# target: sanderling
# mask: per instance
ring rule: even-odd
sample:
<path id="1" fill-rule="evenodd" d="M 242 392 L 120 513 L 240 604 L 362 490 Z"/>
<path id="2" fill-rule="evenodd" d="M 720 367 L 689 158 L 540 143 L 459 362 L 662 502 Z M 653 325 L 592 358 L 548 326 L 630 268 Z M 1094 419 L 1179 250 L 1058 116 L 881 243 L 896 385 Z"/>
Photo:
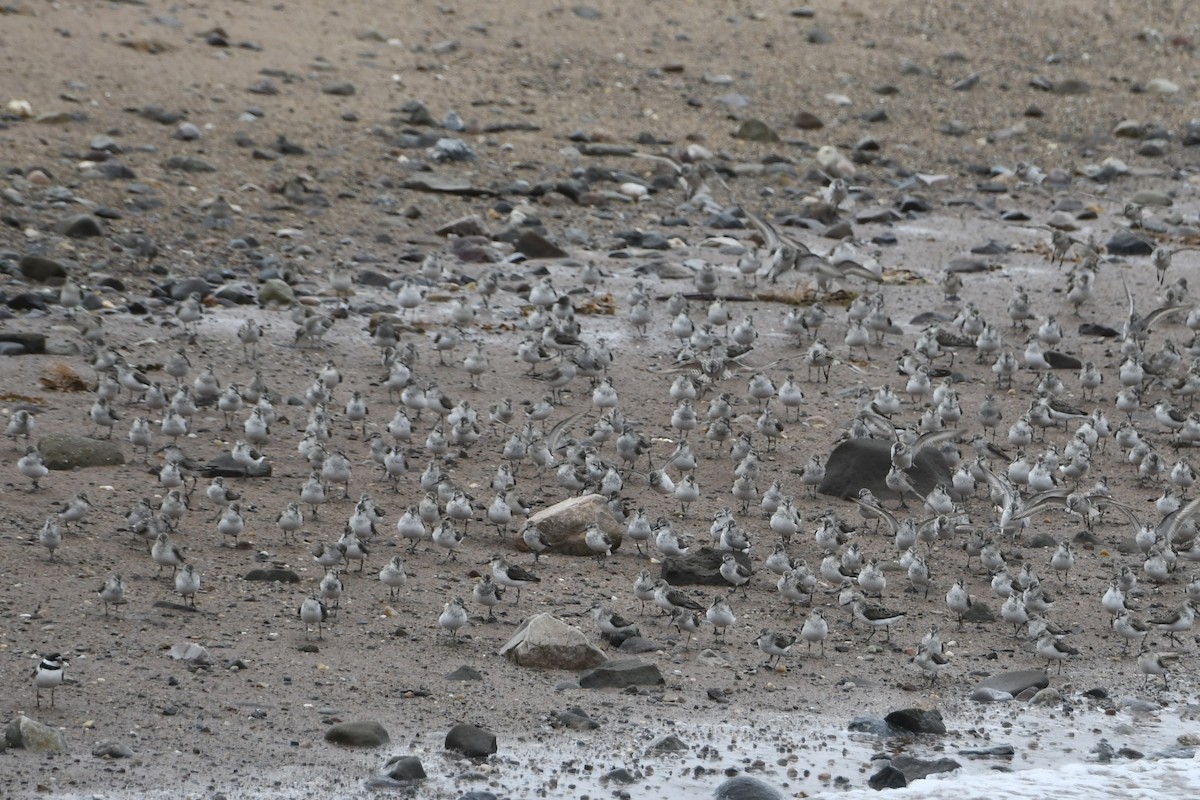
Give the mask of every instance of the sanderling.
<path id="1" fill-rule="evenodd" d="M 290 537 L 302 528 L 304 524 L 304 515 L 298 503 L 294 502 L 289 502 L 285 510 L 278 515 L 276 519 L 276 525 L 283 533 L 284 539 L 284 543 L 287 544 Z"/>
<path id="2" fill-rule="evenodd" d="M 868 637 L 868 642 L 879 628 L 883 628 L 887 635 L 887 640 L 890 641 L 890 628 L 894 625 L 900 623 L 905 617 L 905 612 L 894 611 L 879 605 L 867 603 L 860 594 L 857 599 L 853 601 L 852 610 L 855 617 L 869 626 L 872 630 Z"/>
<path id="3" fill-rule="evenodd" d="M 1150 678 L 1157 674 L 1163 678 L 1163 690 L 1169 689 L 1168 678 L 1172 663 L 1181 657 L 1179 652 L 1144 652 L 1138 656 L 1138 664 L 1140 669 L 1146 677 L 1144 683 L 1144 688 L 1148 687 Z"/>
<path id="4" fill-rule="evenodd" d="M 324 603 L 316 597 L 308 597 L 303 601 L 298 610 L 298 614 L 305 627 L 305 639 L 308 640 L 310 635 L 310 627 L 315 624 L 318 628 L 318 638 L 323 640 L 323 626 L 328 617 L 328 612 Z"/>
<path id="5" fill-rule="evenodd" d="M 706 619 L 714 627 L 714 637 L 721 636 L 728 627 L 736 623 L 736 618 L 728 601 L 724 596 L 716 595 L 706 612 Z"/>
<path id="6" fill-rule="evenodd" d="M 1157 629 L 1167 634 L 1169 640 L 1178 645 L 1182 645 L 1177 634 L 1191 630 L 1194 624 L 1195 610 L 1191 602 L 1185 600 L 1178 608 L 1162 616 L 1150 619 L 1150 624 Z"/>
<path id="7" fill-rule="evenodd" d="M 49 516 L 45 521 L 39 532 L 39 543 L 49 551 L 49 560 L 54 561 L 56 557 L 56 549 L 62 545 L 62 533 L 56 516 Z"/>
<path id="8" fill-rule="evenodd" d="M 936 681 L 937 675 L 948 665 L 949 661 L 942 653 L 932 650 L 924 644 L 919 645 L 912 662 L 930 676 L 930 683 L 931 687 Z"/>
<path id="9" fill-rule="evenodd" d="M 439 629 L 450 632 L 452 640 L 456 642 L 459 629 L 465 626 L 468 621 L 468 615 L 462 600 L 459 598 L 455 598 L 445 604 L 442 612 L 439 617 L 438 622 Z"/>
<path id="10" fill-rule="evenodd" d="M 333 610 L 335 613 L 340 607 L 340 600 L 344 593 L 345 589 L 344 583 L 336 569 L 326 573 L 320 582 L 319 589 L 321 597 L 326 601 L 332 602 Z"/>
<path id="11" fill-rule="evenodd" d="M 639 633 L 636 624 L 630 621 L 617 612 L 611 610 L 601 604 L 597 604 L 591 609 L 598 629 L 605 641 L 611 642 L 616 638 L 619 642 L 631 636 L 635 636 Z"/>
<path id="12" fill-rule="evenodd" d="M 496 583 L 504 587 L 515 588 L 517 592 L 517 605 L 520 601 L 521 589 L 534 583 L 541 583 L 541 578 L 519 565 L 511 564 L 501 555 L 494 555 L 492 562 L 492 573 Z"/>
<path id="13" fill-rule="evenodd" d="M 1048 669 L 1052 661 L 1059 661 L 1058 672 L 1061 675 L 1063 663 L 1067 658 L 1073 655 L 1078 655 L 1080 651 L 1074 647 L 1049 634 L 1043 634 L 1036 642 L 1036 651 L 1039 656 L 1046 659 Z"/>
<path id="14" fill-rule="evenodd" d="M 766 628 L 762 628 L 756 642 L 761 651 L 769 657 L 765 665 L 771 665 L 771 658 L 777 666 L 781 658 L 789 654 L 791 645 L 797 640 L 795 636 L 775 633 Z"/>
<path id="15" fill-rule="evenodd" d="M 821 609 L 813 609 L 803 624 L 800 633 L 802 639 L 807 643 L 808 653 L 811 657 L 811 648 L 814 643 L 819 643 L 821 648 L 821 656 L 824 657 L 825 653 L 824 641 L 828 634 L 828 624 Z"/>
<path id="16" fill-rule="evenodd" d="M 172 576 L 176 575 L 178 568 L 186 562 L 182 549 L 170 541 L 168 534 L 164 531 L 158 534 L 151 548 L 152 559 L 159 565 L 161 571 L 164 566 L 172 566 Z"/>
<path id="17" fill-rule="evenodd" d="M 752 576 L 751 569 L 737 560 L 733 553 L 726 552 L 723 556 L 719 574 L 730 584 L 730 593 L 740 588 L 743 596 L 746 597 L 746 587 Z"/>
<path id="18" fill-rule="evenodd" d="M 185 563 L 180 570 L 175 573 L 175 584 L 176 592 L 180 594 L 183 599 L 188 601 L 191 607 L 195 608 L 195 596 L 201 588 L 201 576 L 192 563 Z"/>
<path id="19" fill-rule="evenodd" d="M 384 565 L 379 572 L 379 578 L 382 583 L 389 588 L 389 600 L 396 600 L 399 589 L 403 588 L 407 582 L 407 573 L 401 557 L 397 555 Z"/>
<path id="20" fill-rule="evenodd" d="M 40 663 L 33 671 L 32 676 L 35 687 L 36 705 L 40 708 L 40 693 L 42 689 L 50 689 L 51 708 L 55 705 L 55 688 L 64 682 L 64 668 L 69 665 L 68 660 L 56 652 L 42 657 Z"/>
<path id="21" fill-rule="evenodd" d="M 38 481 L 47 476 L 49 471 L 44 462 L 42 456 L 36 446 L 30 445 L 25 448 L 25 453 L 19 459 L 17 464 L 19 472 L 25 477 L 30 479 L 32 483 L 32 490 L 36 491 L 39 487 Z"/>
<path id="22" fill-rule="evenodd" d="M 502 601 L 503 589 L 495 583 L 491 575 L 485 574 L 472 590 L 474 600 L 488 609 L 487 622 L 495 621 L 494 607 Z"/>
<path id="23" fill-rule="evenodd" d="M 121 575 L 115 574 L 110 576 L 98 590 L 99 599 L 104 603 L 105 613 L 107 617 L 109 604 L 118 607 L 126 602 L 124 581 Z"/>

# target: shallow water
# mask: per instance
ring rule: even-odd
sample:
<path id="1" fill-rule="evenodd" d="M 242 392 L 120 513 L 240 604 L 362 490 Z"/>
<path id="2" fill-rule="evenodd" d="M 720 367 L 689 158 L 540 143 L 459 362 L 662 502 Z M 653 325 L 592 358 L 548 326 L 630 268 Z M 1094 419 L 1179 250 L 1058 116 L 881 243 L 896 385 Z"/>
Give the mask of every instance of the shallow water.
<path id="1" fill-rule="evenodd" d="M 675 734 L 690 746 L 683 754 L 647 755 L 645 743 L 619 743 L 602 729 L 593 733 L 565 732 L 553 739 L 525 749 L 506 746 L 490 762 L 473 766 L 439 752 L 418 753 L 429 775 L 413 796 L 453 799 L 470 790 L 487 790 L 502 798 L 572 798 L 631 797 L 648 800 L 710 797 L 730 774 L 749 774 L 780 790 L 785 797 L 878 798 L 866 781 L 885 763 L 879 756 L 904 754 L 923 759 L 954 758 L 962 768 L 920 780 L 903 789 L 890 791 L 887 797 L 955 800 L 1053 797 L 1057 800 L 1104 798 L 1134 799 L 1194 796 L 1200 789 L 1194 748 L 1179 746 L 1178 737 L 1187 734 L 1200 738 L 1200 706 L 1161 708 L 1131 701 L 1115 712 L 1086 708 L 1070 713 L 1007 703 L 970 709 L 974 720 L 950 720 L 946 736 L 886 736 L 848 731 L 846 726 L 810 728 L 795 715 L 755 720 L 755 724 L 676 726 Z M 362 771 L 347 763 L 334 770 L 314 764 L 277 767 L 232 786 L 216 782 L 155 793 L 89 792 L 68 797 L 104 799 L 210 797 L 220 791 L 230 798 L 363 797 L 364 780 L 381 760 L 378 753 L 355 754 Z M 1013 757 L 969 757 L 958 754 L 961 749 L 1005 745 L 1015 748 Z M 626 785 L 606 776 L 624 766 L 636 779 Z M 408 794 L 412 789 L 376 786 L 367 792 L 381 795 Z M 1124 747 L 1144 755 L 1136 761 L 1120 753 Z M 1097 751 L 1110 746 L 1111 760 L 1105 763 Z"/>

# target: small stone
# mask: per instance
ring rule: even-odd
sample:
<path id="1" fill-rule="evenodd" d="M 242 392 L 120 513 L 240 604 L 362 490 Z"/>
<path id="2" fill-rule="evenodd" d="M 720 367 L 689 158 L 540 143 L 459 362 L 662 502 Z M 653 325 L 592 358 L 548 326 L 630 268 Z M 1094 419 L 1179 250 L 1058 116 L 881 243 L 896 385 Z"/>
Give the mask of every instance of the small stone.
<path id="1" fill-rule="evenodd" d="M 125 463 L 125 457 L 117 440 L 95 439 L 89 437 L 67 434 L 49 434 L 39 441 L 38 448 L 48 469 L 55 470 L 71 470 L 77 468 L 120 465 Z"/>
<path id="2" fill-rule="evenodd" d="M 758 142 L 779 142 L 780 138 L 776 132 L 760 119 L 754 118 L 743 120 L 732 136 L 735 138 Z"/>
<path id="3" fill-rule="evenodd" d="M 793 118 L 793 125 L 797 128 L 803 130 L 816 130 L 824 127 L 824 122 L 817 116 L 811 112 L 802 110 L 797 112 Z"/>
<path id="4" fill-rule="evenodd" d="M 217 172 L 217 166 L 210 161 L 199 157 L 191 156 L 173 156 L 162 162 L 163 169 L 173 170 L 191 173 L 210 173 Z"/>
<path id="5" fill-rule="evenodd" d="M 380 723 L 372 721 L 355 721 L 336 724 L 327 729 L 324 735 L 325 741 L 335 744 L 353 747 L 378 747 L 388 743 L 390 739 L 388 732 Z"/>
<path id="6" fill-rule="evenodd" d="M 1133 120 L 1126 119 L 1119 122 L 1113 129 L 1112 134 L 1118 138 L 1125 138 L 1140 139 L 1143 135 L 1144 127 L 1140 122 Z"/>
<path id="7" fill-rule="evenodd" d="M 1164 139 L 1147 139 L 1139 144 L 1137 150 L 1137 154 L 1144 157 L 1161 157 L 1167 154 L 1169 150 L 1169 142 Z"/>
<path id="8" fill-rule="evenodd" d="M 666 734 L 656 739 L 648 746 L 647 751 L 653 753 L 685 752 L 690 748 L 677 736 L 673 734 Z"/>
<path id="9" fill-rule="evenodd" d="M 567 256 L 567 252 L 554 244 L 543 235 L 535 231 L 527 229 L 521 233 L 514 245 L 516 250 L 531 259 L 554 258 L 563 258 Z"/>
<path id="10" fill-rule="evenodd" d="M 893 789 L 904 788 L 907 784 L 907 780 L 902 772 L 890 764 L 886 765 L 876 773 L 868 778 L 868 785 L 873 789 L 880 791 L 887 789 Z"/>
<path id="11" fill-rule="evenodd" d="M 966 77 L 957 81 L 950 86 L 953 91 L 968 91 L 974 88 L 979 82 L 981 77 L 979 73 L 972 73 Z"/>
<path id="12" fill-rule="evenodd" d="M 459 723 L 450 729 L 445 740 L 445 749 L 458 752 L 469 758 L 484 758 L 497 752 L 497 740 L 495 734 L 483 728 L 467 723 Z"/>
<path id="13" fill-rule="evenodd" d="M 22 275 L 31 280 L 46 283 L 61 283 L 67 276 L 67 271 L 61 263 L 51 258 L 38 255 L 26 255 L 21 260 L 19 266 Z"/>
<path id="14" fill-rule="evenodd" d="M 463 665 L 453 671 L 445 676 L 445 680 L 449 681 L 460 682 L 481 681 L 483 678 L 482 674 L 476 669 L 467 665 Z"/>
<path id="15" fill-rule="evenodd" d="M 201 128 L 193 123 L 189 122 L 184 122 L 179 125 L 175 133 L 175 138 L 186 141 L 192 141 L 197 140 L 203 137 L 203 132 Z"/>
<path id="16" fill-rule="evenodd" d="M 93 757 L 109 759 L 120 759 L 132 757 L 134 753 L 128 746 L 114 742 L 99 742 L 93 747 L 92 752 Z"/>
<path id="17" fill-rule="evenodd" d="M 1111 255 L 1130 256 L 1150 256 L 1156 247 L 1153 242 L 1129 231 L 1123 230 L 1114 234 L 1105 244 L 1107 253 Z"/>
<path id="18" fill-rule="evenodd" d="M 103 226 L 99 219 L 89 214 L 80 214 L 65 218 L 57 222 L 55 226 L 55 231 L 70 238 L 85 238 L 102 236 L 104 232 Z"/>
<path id="19" fill-rule="evenodd" d="M 1169 80 L 1162 78 L 1155 78 L 1147 82 L 1144 87 L 1145 93 L 1156 95 L 1171 95 L 1176 94 L 1180 91 L 1180 87 L 1175 83 Z"/>
<path id="20" fill-rule="evenodd" d="M 555 720 L 557 724 L 570 729 L 578 731 L 599 729 L 600 724 L 591 718 L 581 709 L 574 707 L 555 715 Z"/>
<path id="21" fill-rule="evenodd" d="M 425 779 L 427 775 L 419 758 L 411 755 L 403 755 L 390 758 L 383 767 L 382 772 L 390 778 L 399 781 L 417 781 Z"/>
<path id="22" fill-rule="evenodd" d="M 430 151 L 431 157 L 435 163 L 467 162 L 475 160 L 477 156 L 469 144 L 460 139 L 444 137 L 437 140 L 437 141 Z"/>
<path id="23" fill-rule="evenodd" d="M 18 715 L 4 729 L 4 740 L 10 748 L 31 750 L 37 752 L 61 752 L 66 750 L 66 742 L 64 734 L 60 731 L 23 715 Z"/>
<path id="24" fill-rule="evenodd" d="M 321 85 L 321 93 L 334 96 L 353 96 L 356 92 L 356 88 L 353 83 L 346 81 L 335 81 Z"/>
<path id="25" fill-rule="evenodd" d="M 1062 698 L 1058 690 L 1052 687 L 1048 687 L 1037 691 L 1030 701 L 1030 705 L 1056 705 L 1062 702 Z"/>
<path id="26" fill-rule="evenodd" d="M 1050 683 L 1046 674 L 1043 670 L 1019 670 L 995 675 L 985 679 L 977 684 L 977 688 L 995 689 L 1014 696 L 1028 688 L 1033 687 L 1038 689 L 1047 687 Z"/>
<path id="27" fill-rule="evenodd" d="M 946 728 L 939 711 L 913 708 L 908 708 L 891 712 L 885 717 L 885 721 L 894 728 L 915 733 L 946 734 Z"/>
<path id="28" fill-rule="evenodd" d="M 576 6 L 571 10 L 578 18 L 586 20 L 599 20 L 602 16 L 601 11 L 589 5 L 581 4 Z"/>
<path id="29" fill-rule="evenodd" d="M 479 215 L 471 214 L 448 222 L 438 227 L 434 232 L 440 236 L 456 236 L 460 237 L 471 236 L 488 236 L 487 225 Z"/>
<path id="30" fill-rule="evenodd" d="M 265 308 L 273 305 L 289 307 L 294 303 L 296 299 L 293 289 L 283 280 L 276 278 L 265 281 L 258 291 L 258 303 Z"/>
<path id="31" fill-rule="evenodd" d="M 635 659 L 628 660 L 612 661 L 601 665 L 582 674 L 579 680 L 580 687 L 589 689 L 612 688 L 622 689 L 634 686 L 665 686 L 665 680 L 656 664 Z"/>
<path id="32" fill-rule="evenodd" d="M 987 703 L 998 702 L 1008 702 L 1013 700 L 1014 696 L 1010 693 L 996 689 L 986 688 L 977 688 L 969 695 L 969 699 L 975 702 Z"/>
<path id="33" fill-rule="evenodd" d="M 834 39 L 833 35 L 826 30 L 820 27 L 814 27 L 806 34 L 806 40 L 811 44 L 819 45 L 832 43 Z"/>
<path id="34" fill-rule="evenodd" d="M 251 570 L 244 576 L 244 580 L 254 582 L 266 582 L 271 583 L 276 582 L 288 584 L 302 582 L 297 573 L 289 569 L 274 568 L 270 569 L 266 568 L 259 568 Z"/>
<path id="35" fill-rule="evenodd" d="M 1130 198 L 1129 202 L 1138 206 L 1159 207 L 1166 208 L 1173 206 L 1173 200 L 1170 196 L 1163 192 L 1148 190 L 1142 190 L 1137 192 Z"/>
<path id="36" fill-rule="evenodd" d="M 714 800 L 783 800 L 783 795 L 760 779 L 745 775 L 737 775 L 727 780 L 718 787 L 714 795 Z"/>
<path id="37" fill-rule="evenodd" d="M 193 642 L 183 642 L 174 646 L 167 653 L 173 659 L 183 661 L 191 665 L 199 667 L 208 667 L 216 664 L 215 660 L 206 648 Z"/>

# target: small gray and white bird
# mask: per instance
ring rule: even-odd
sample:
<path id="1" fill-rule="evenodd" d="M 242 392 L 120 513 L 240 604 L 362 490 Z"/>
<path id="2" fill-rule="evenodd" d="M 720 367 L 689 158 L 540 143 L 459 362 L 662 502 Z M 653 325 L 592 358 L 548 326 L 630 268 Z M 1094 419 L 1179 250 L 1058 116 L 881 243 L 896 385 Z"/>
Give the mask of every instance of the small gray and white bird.
<path id="1" fill-rule="evenodd" d="M 39 487 L 39 481 L 47 476 L 49 472 L 37 447 L 29 445 L 18 461 L 17 466 L 21 475 L 32 480 L 32 490 L 36 491 Z"/>
<path id="2" fill-rule="evenodd" d="M 304 523 L 304 515 L 298 503 L 294 502 L 289 502 L 285 510 L 278 515 L 276 519 L 276 526 L 283 532 L 284 544 L 289 544 L 289 538 L 303 527 Z"/>
<path id="3" fill-rule="evenodd" d="M 484 574 L 473 588 L 472 595 L 474 600 L 488 609 L 487 622 L 495 621 L 494 608 L 501 602 L 504 590 L 497 585 L 490 574 Z"/>
<path id="4" fill-rule="evenodd" d="M 455 598 L 445 604 L 438 620 L 439 631 L 448 631 L 451 635 L 452 641 L 456 642 L 459 630 L 467 624 L 469 618 L 461 598 Z"/>
<path id="5" fill-rule="evenodd" d="M 802 625 L 800 636 L 807 643 L 808 653 L 811 657 L 811 648 L 814 643 L 820 643 L 820 653 L 823 658 L 825 654 L 824 642 L 829 631 L 827 622 L 821 609 L 813 609 Z"/>
<path id="6" fill-rule="evenodd" d="M 340 601 L 345 592 L 345 585 L 336 569 L 326 573 L 320 582 L 319 587 L 320 594 L 324 601 L 332 603 L 333 611 L 337 611 L 340 607 Z"/>
<path id="7" fill-rule="evenodd" d="M 502 555 L 494 555 L 492 562 L 492 574 L 495 581 L 501 586 L 508 588 L 517 588 L 517 604 L 519 604 L 521 589 L 530 585 L 541 582 L 541 578 L 519 565 L 509 563 Z"/>
<path id="8" fill-rule="evenodd" d="M 55 688 L 64 682 L 65 667 L 69 665 L 69 661 L 59 653 L 55 652 L 42 657 L 40 663 L 33 670 L 32 677 L 35 687 L 36 705 L 40 708 L 41 689 L 50 689 L 50 704 L 53 709 L 55 702 Z"/>
<path id="9" fill-rule="evenodd" d="M 316 625 L 318 630 L 318 638 L 323 640 L 323 627 L 328 618 L 328 611 L 325 605 L 320 599 L 310 596 L 304 600 L 298 609 L 298 614 L 305 627 L 305 639 L 309 640 L 311 626 Z"/>
<path id="10" fill-rule="evenodd" d="M 1046 659 L 1048 669 L 1052 661 L 1058 661 L 1058 673 L 1061 674 L 1064 661 L 1071 656 L 1078 655 L 1080 651 L 1076 648 L 1049 634 L 1044 634 L 1037 640 L 1036 651 L 1039 656 Z"/>
<path id="11" fill-rule="evenodd" d="M 6 427 L 5 434 L 15 440 L 19 437 L 24 437 L 27 444 L 36 425 L 34 416 L 27 410 L 23 409 L 14 411 Z"/>
<path id="12" fill-rule="evenodd" d="M 924 644 L 920 644 L 912 661 L 930 677 L 930 686 L 935 683 L 938 675 L 949 663 L 948 659 L 943 653 L 931 648 Z"/>
<path id="13" fill-rule="evenodd" d="M 56 557 L 56 549 L 62 545 L 62 533 L 56 516 L 49 516 L 45 521 L 39 532 L 38 540 L 41 545 L 49 550 L 49 560 L 54 561 Z"/>
<path id="14" fill-rule="evenodd" d="M 191 607 L 195 608 L 195 597 L 201 587 L 201 576 L 193 564 L 185 563 L 175 574 L 175 591 L 180 594 L 183 599 L 188 601 Z"/>
<path id="15" fill-rule="evenodd" d="M 1147 688 L 1152 676 L 1161 676 L 1163 680 L 1163 690 L 1169 689 L 1168 676 L 1174 662 L 1180 658 L 1181 654 L 1177 652 L 1155 652 L 1150 651 L 1139 654 L 1138 659 L 1138 666 L 1142 673 L 1146 676 L 1143 688 Z"/>
<path id="16" fill-rule="evenodd" d="M 746 587 L 753 574 L 750 568 L 737 560 L 733 553 L 727 553 L 723 555 L 719 573 L 730 585 L 730 592 L 741 589 L 743 597 L 746 597 Z"/>
<path id="17" fill-rule="evenodd" d="M 105 615 L 107 618 L 110 604 L 117 607 L 127 602 L 125 596 L 125 585 L 122 576 L 118 574 L 112 574 L 98 590 L 99 599 L 103 602 L 105 610 Z"/>
<path id="18" fill-rule="evenodd" d="M 714 637 L 722 636 L 729 626 L 736 624 L 737 619 L 726 597 L 716 594 L 706 612 L 706 619 L 714 627 Z"/>
<path id="19" fill-rule="evenodd" d="M 382 567 L 379 573 L 379 578 L 382 583 L 389 588 L 389 600 L 396 600 L 399 590 L 406 585 L 408 576 L 401 556 L 395 556 Z"/>
<path id="20" fill-rule="evenodd" d="M 771 665 L 772 658 L 777 666 L 781 658 L 789 654 L 791 647 L 796 640 L 795 636 L 776 633 L 766 628 L 762 628 L 756 642 L 761 651 L 768 656 L 767 665 Z"/>

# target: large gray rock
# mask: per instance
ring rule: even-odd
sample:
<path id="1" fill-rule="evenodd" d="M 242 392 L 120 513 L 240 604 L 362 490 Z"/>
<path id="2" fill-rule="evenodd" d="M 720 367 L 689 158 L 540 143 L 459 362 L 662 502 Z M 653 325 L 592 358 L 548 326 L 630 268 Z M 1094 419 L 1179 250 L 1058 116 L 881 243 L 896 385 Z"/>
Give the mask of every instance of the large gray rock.
<path id="1" fill-rule="evenodd" d="M 953 759 L 949 758 L 942 758 L 931 761 L 902 754 L 895 756 L 892 760 L 892 766 L 901 771 L 908 783 L 938 773 L 951 771 L 961 768 L 961 764 Z"/>
<path id="2" fill-rule="evenodd" d="M 483 758 L 496 753 L 498 748 L 495 734 L 481 727 L 465 723 L 458 723 L 447 734 L 445 741 L 445 749 L 457 751 L 470 758 Z"/>
<path id="3" fill-rule="evenodd" d="M 38 752 L 61 752 L 67 749 L 64 734 L 59 730 L 43 724 L 23 715 L 19 715 L 10 722 L 5 728 L 4 737 L 7 746 L 16 749 L 20 748 L 32 750 Z"/>
<path id="4" fill-rule="evenodd" d="M 688 585 L 704 585 L 729 586 L 728 581 L 719 573 L 724 553 L 707 546 L 690 549 L 687 555 L 680 558 L 667 558 L 663 561 L 661 577 L 673 586 Z M 747 567 L 752 567 L 749 557 L 745 553 L 737 552 L 733 555 L 739 563 Z"/>
<path id="5" fill-rule="evenodd" d="M 657 664 L 636 659 L 619 660 L 612 661 L 590 670 L 582 675 L 579 680 L 580 687 L 593 689 L 608 688 L 624 689 L 633 686 L 660 686 L 666 684 Z"/>
<path id="6" fill-rule="evenodd" d="M 390 778 L 399 781 L 416 781 L 425 779 L 427 775 L 419 758 L 415 756 L 394 756 L 387 761 L 382 772 Z"/>
<path id="7" fill-rule="evenodd" d="M 842 498 L 856 496 L 862 488 L 868 488 L 879 499 L 899 499 L 896 493 L 886 486 L 885 479 L 891 465 L 890 456 L 891 441 L 877 439 L 849 439 L 838 445 L 827 460 L 825 477 L 819 488 L 820 493 Z M 917 452 L 913 466 L 907 473 L 917 491 L 923 495 L 927 494 L 939 483 L 951 484 L 951 475 L 943 457 L 932 447 Z"/>
<path id="8" fill-rule="evenodd" d="M 891 712 L 885 717 L 885 721 L 893 728 L 915 733 L 945 734 L 946 730 L 941 713 L 934 709 L 929 710 L 916 708 L 907 708 Z"/>
<path id="9" fill-rule="evenodd" d="M 378 747 L 388 743 L 390 739 L 388 732 L 381 724 L 371 721 L 357 721 L 353 722 L 338 723 L 330 727 L 324 734 L 325 741 L 336 744 L 353 747 Z"/>
<path id="10" fill-rule="evenodd" d="M 714 800 L 783 800 L 783 795 L 779 792 L 759 779 L 744 775 L 739 775 L 729 779 L 720 785 L 715 792 Z"/>
<path id="11" fill-rule="evenodd" d="M 1014 697 L 1029 688 L 1043 689 L 1049 685 L 1049 678 L 1043 670 L 1022 670 L 1002 673 L 989 677 L 977 684 L 976 689 L 987 689 L 1006 693 Z"/>
<path id="12" fill-rule="evenodd" d="M 591 556 L 596 555 L 586 546 L 585 535 L 588 526 L 594 522 L 613 540 L 613 551 L 619 548 L 625 531 L 612 515 L 603 496 L 597 493 L 567 499 L 534 514 L 528 518 L 526 525 L 537 525 L 550 545 L 550 552 L 579 556 Z M 523 541 L 519 539 L 516 543 L 517 549 L 526 549 Z"/>
<path id="13" fill-rule="evenodd" d="M 118 442 L 68 434 L 49 434 L 39 441 L 38 448 L 48 469 L 55 470 L 67 470 L 78 468 L 119 465 L 125 463 L 125 458 Z"/>
<path id="14" fill-rule="evenodd" d="M 510 640 L 500 649 L 500 653 L 519 666 L 542 669 L 579 670 L 591 668 L 607 661 L 607 656 L 592 644 L 583 632 L 546 612 L 526 620 Z"/>

